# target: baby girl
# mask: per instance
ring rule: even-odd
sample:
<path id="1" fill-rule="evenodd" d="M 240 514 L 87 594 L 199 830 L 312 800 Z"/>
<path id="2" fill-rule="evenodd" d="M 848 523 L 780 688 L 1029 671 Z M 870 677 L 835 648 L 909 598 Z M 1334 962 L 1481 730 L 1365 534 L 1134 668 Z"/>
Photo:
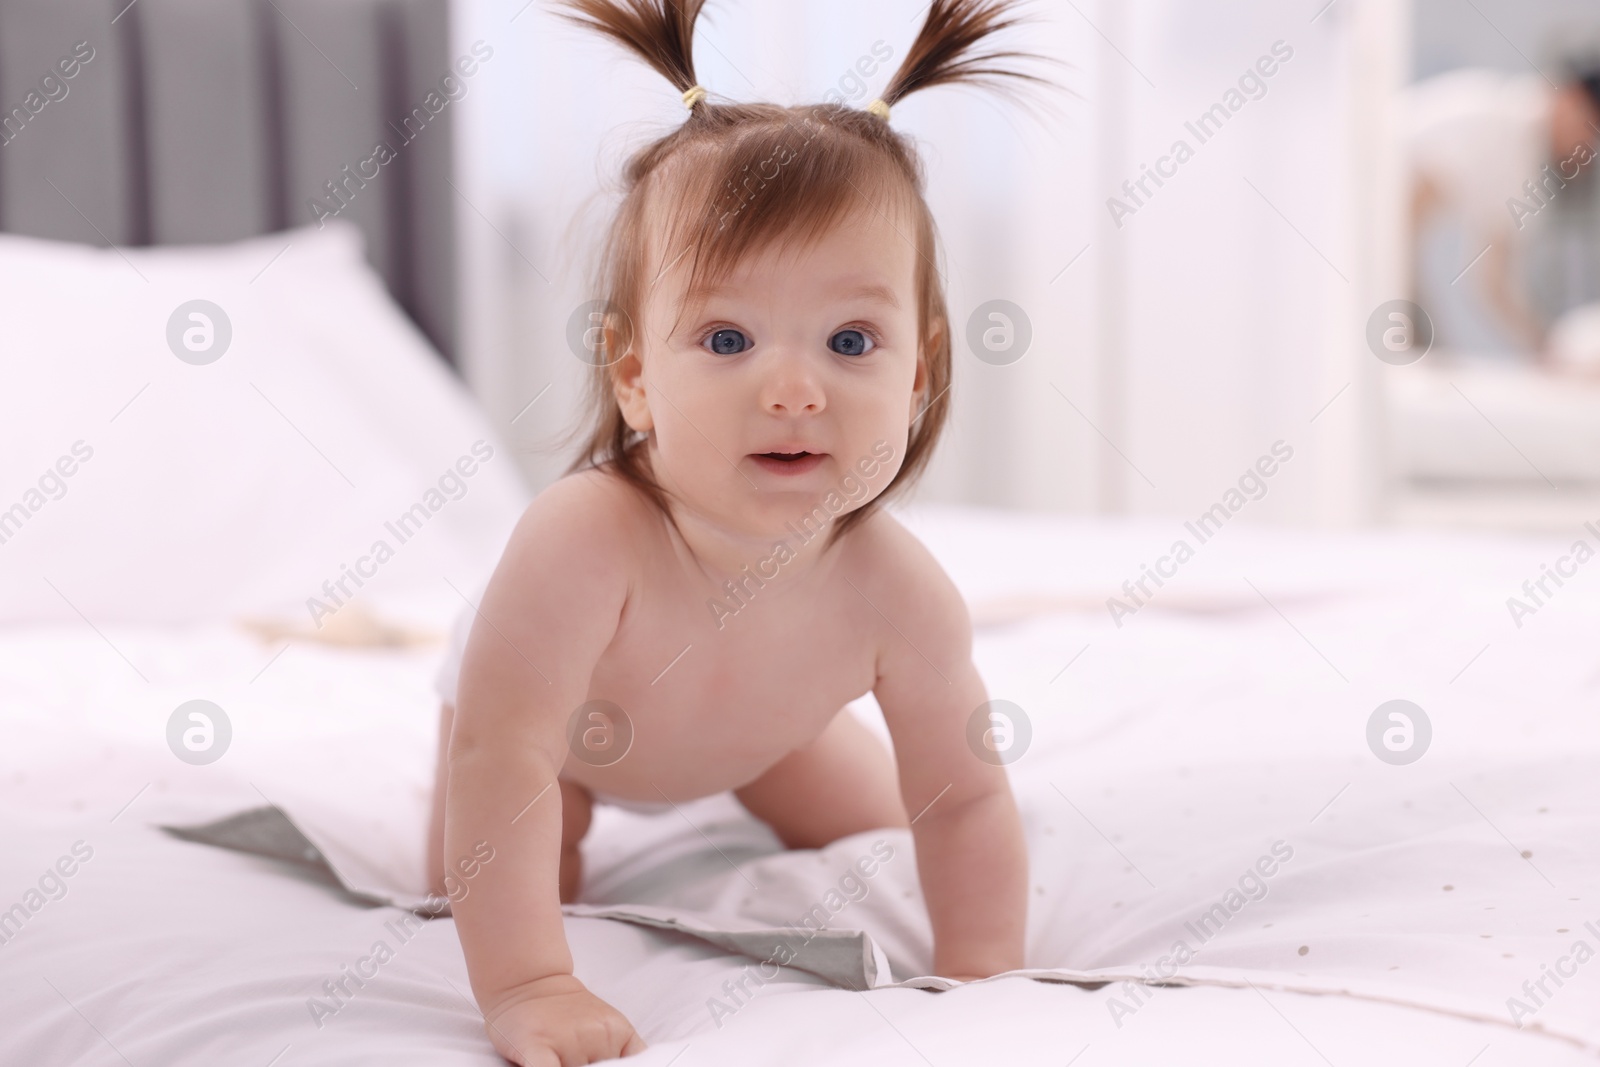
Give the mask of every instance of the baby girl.
<path id="1" fill-rule="evenodd" d="M 934 939 L 934 971 L 961 981 L 1022 968 L 1028 857 L 1004 767 L 968 740 L 988 698 L 971 656 L 971 629 L 964 601 L 927 549 L 877 504 L 910 485 L 927 463 L 948 411 L 952 342 L 920 167 L 909 140 L 888 127 L 888 104 L 929 85 L 1015 72 L 980 65 L 971 47 L 1007 21 L 1011 0 L 934 0 L 906 62 L 871 108 L 710 103 L 694 78 L 690 43 L 701 0 L 565 0 L 590 26 L 630 47 L 684 92 L 688 121 L 629 160 L 624 197 L 603 252 L 594 342 L 594 429 L 574 470 L 539 495 L 519 521 L 476 610 L 442 715 L 440 764 L 429 863 L 436 884 L 483 840 L 496 850 L 453 909 L 474 992 L 496 1049 L 519 1065 L 584 1064 L 644 1049 L 628 1020 L 575 979 L 559 906 L 578 894 L 581 843 L 595 802 L 664 808 L 728 790 L 789 848 L 813 848 L 874 828 L 909 827 Z M 893 754 L 844 705 L 871 691 L 883 710 Z"/>

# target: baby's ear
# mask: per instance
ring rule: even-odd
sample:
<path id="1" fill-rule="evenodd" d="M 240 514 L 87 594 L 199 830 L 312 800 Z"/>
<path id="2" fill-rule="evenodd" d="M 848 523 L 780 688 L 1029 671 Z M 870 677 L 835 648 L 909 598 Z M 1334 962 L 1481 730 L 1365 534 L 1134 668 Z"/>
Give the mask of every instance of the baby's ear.
<path id="1" fill-rule="evenodd" d="M 648 405 L 642 380 L 642 363 L 634 347 L 630 345 L 626 353 L 610 369 L 613 393 L 625 421 L 630 428 L 639 432 L 647 432 L 653 429 L 653 420 Z"/>

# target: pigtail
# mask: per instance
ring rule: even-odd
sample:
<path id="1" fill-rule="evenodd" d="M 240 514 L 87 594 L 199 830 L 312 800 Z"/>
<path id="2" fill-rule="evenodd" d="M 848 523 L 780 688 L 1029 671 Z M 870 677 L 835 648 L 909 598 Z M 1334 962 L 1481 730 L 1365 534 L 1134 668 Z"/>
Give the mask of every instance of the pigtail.
<path id="1" fill-rule="evenodd" d="M 562 18 L 611 38 L 640 56 L 683 93 L 697 85 L 692 55 L 694 27 L 705 0 L 562 0 L 562 6 L 570 8 L 576 13 L 556 12 Z"/>
<path id="2" fill-rule="evenodd" d="M 1005 87 L 998 79 L 1013 78 L 1052 86 L 1048 79 L 988 63 L 1004 59 L 1029 59 L 1050 61 L 1048 57 L 1008 50 L 969 54 L 977 44 L 994 33 L 1027 20 L 1011 17 L 1017 0 L 933 0 L 920 32 L 880 99 L 891 106 L 912 93 L 934 85 L 962 82 L 994 85 L 1004 91 Z"/>

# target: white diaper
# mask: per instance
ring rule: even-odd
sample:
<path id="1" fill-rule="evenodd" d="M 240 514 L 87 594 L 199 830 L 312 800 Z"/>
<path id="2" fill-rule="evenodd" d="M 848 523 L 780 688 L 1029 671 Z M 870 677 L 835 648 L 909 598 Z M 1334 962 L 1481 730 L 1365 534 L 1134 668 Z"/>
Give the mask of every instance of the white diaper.
<path id="1" fill-rule="evenodd" d="M 476 605 L 480 603 L 484 590 L 478 589 L 472 599 L 473 606 L 463 605 L 452 626 L 444 657 L 435 676 L 435 689 L 443 703 L 455 706 L 461 663 L 465 645 L 476 614 Z"/>

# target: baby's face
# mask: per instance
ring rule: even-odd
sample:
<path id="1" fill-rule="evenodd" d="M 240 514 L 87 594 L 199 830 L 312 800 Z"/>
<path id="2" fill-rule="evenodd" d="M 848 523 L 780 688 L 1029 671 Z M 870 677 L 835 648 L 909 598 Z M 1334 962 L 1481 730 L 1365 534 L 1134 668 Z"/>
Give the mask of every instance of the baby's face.
<path id="1" fill-rule="evenodd" d="M 647 297 L 642 335 L 618 366 L 617 391 L 625 418 L 635 430 L 654 430 L 651 457 L 656 481 L 707 520 L 745 535 L 782 536 L 785 523 L 796 521 L 834 490 L 854 509 L 878 494 L 899 469 L 926 378 L 920 355 L 910 223 L 866 209 L 804 250 L 774 246 L 741 262 L 720 288 L 685 306 L 689 256 L 662 277 Z M 861 462 L 877 466 L 871 479 L 861 477 Z"/>

